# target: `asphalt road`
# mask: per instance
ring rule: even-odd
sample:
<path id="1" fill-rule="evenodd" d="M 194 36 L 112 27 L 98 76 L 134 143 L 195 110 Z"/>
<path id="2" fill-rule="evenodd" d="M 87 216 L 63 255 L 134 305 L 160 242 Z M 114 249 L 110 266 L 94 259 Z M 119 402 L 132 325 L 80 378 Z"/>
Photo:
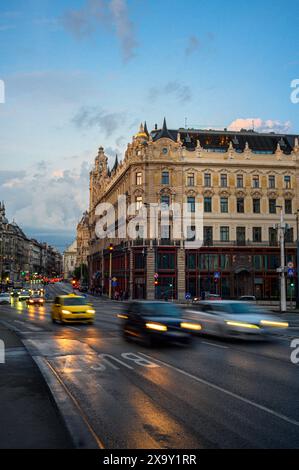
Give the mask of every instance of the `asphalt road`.
<path id="1" fill-rule="evenodd" d="M 294 329 L 287 334 L 266 342 L 253 342 L 223 341 L 210 337 L 196 338 L 192 348 L 175 346 L 150 349 L 133 342 L 127 343 L 121 338 L 117 314 L 124 309 L 121 303 L 95 299 L 96 321 L 93 326 L 82 325 L 66 326 L 52 324 L 50 318 L 50 305 L 29 308 L 23 303 L 15 302 L 10 306 L 0 306 L 0 321 L 16 330 L 35 359 L 57 380 L 75 405 L 68 414 L 79 413 L 97 446 L 108 448 L 154 448 L 158 449 L 183 448 L 299 448 L 299 382 L 298 365 L 291 364 L 291 339 L 299 336 L 299 330 Z M 48 287 L 50 295 L 71 289 L 63 284 Z"/>

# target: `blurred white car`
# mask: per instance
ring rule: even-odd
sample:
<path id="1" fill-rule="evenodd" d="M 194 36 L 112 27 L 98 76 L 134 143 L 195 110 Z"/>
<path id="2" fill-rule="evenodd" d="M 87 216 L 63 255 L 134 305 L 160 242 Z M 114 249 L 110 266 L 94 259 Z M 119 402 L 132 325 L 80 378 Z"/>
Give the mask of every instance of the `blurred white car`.
<path id="1" fill-rule="evenodd" d="M 9 293 L 1 293 L 0 296 L 0 304 L 10 304 L 11 300 L 10 295 Z"/>
<path id="2" fill-rule="evenodd" d="M 253 304 L 241 301 L 203 301 L 191 306 L 186 309 L 186 318 L 194 321 L 198 321 L 202 326 L 202 333 L 214 335 L 222 337 L 240 337 L 246 339 L 262 337 L 266 335 L 283 331 L 289 327 L 288 323 L 273 315 L 272 315 Z"/>

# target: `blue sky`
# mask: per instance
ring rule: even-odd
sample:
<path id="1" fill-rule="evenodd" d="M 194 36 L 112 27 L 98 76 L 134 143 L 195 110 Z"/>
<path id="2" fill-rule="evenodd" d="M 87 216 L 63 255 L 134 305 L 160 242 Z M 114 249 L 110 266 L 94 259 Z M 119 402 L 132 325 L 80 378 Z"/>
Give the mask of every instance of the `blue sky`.
<path id="1" fill-rule="evenodd" d="M 206 0 L 11 0 L 0 4 L 0 77 L 6 84 L 6 103 L 0 105 L 1 140 L 0 197 L 6 200 L 9 216 L 24 226 L 39 229 L 71 229 L 87 204 L 88 190 L 88 172 L 99 146 L 104 145 L 112 163 L 116 151 L 121 156 L 127 143 L 136 131 L 139 122 L 146 119 L 150 129 L 166 116 L 169 127 L 183 126 L 186 118 L 190 127 L 224 127 L 250 124 L 253 118 L 257 130 L 278 130 L 299 133 L 298 106 L 290 102 L 290 82 L 299 77 L 299 38 L 298 34 L 299 4 L 297 0 L 267 0 L 246 2 Z"/>

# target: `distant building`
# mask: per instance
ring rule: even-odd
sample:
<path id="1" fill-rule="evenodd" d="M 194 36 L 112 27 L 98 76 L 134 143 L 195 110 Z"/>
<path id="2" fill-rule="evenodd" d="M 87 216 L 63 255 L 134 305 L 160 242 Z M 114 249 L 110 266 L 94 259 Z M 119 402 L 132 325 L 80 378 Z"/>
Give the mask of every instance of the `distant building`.
<path id="1" fill-rule="evenodd" d="M 77 264 L 77 240 L 76 240 L 64 251 L 63 258 L 63 265 L 64 279 L 68 279 L 72 276 Z"/>
<path id="2" fill-rule="evenodd" d="M 89 224 L 89 218 L 87 210 L 83 215 L 77 227 L 77 253 L 76 266 L 79 267 L 82 265 L 87 265 L 88 260 L 89 248 L 90 231 Z"/>
<path id="3" fill-rule="evenodd" d="M 60 274 L 62 271 L 62 256 L 56 249 L 44 243 L 41 243 L 33 239 L 29 239 L 18 225 L 14 221 L 10 223 L 6 217 L 4 202 L 0 203 L 0 282 L 16 281 L 28 276 L 31 277 L 35 274 L 46 275 L 50 276 L 53 273 Z"/>

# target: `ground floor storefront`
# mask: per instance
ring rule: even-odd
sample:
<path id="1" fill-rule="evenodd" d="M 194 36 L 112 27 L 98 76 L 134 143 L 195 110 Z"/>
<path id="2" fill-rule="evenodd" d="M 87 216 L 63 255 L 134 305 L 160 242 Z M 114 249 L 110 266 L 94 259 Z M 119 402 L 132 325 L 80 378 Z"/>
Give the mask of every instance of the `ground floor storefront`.
<path id="1" fill-rule="evenodd" d="M 279 275 L 276 269 L 280 267 L 280 254 L 279 247 L 205 247 L 195 250 L 186 250 L 179 246 L 153 246 L 145 245 L 136 247 L 114 247 L 113 252 L 106 250 L 94 254 L 89 257 L 89 268 L 92 287 L 98 289 L 104 294 L 108 294 L 110 281 L 112 286 L 111 290 L 114 297 L 141 299 L 155 299 L 182 300 L 188 297 L 200 296 L 204 291 L 220 295 L 224 298 L 237 298 L 244 295 L 255 295 L 258 300 L 279 300 Z M 286 263 L 292 263 L 296 269 L 296 247 L 287 247 L 286 252 Z M 295 292 L 292 279 L 288 279 L 287 286 L 287 294 L 289 299 L 294 298 Z"/>

